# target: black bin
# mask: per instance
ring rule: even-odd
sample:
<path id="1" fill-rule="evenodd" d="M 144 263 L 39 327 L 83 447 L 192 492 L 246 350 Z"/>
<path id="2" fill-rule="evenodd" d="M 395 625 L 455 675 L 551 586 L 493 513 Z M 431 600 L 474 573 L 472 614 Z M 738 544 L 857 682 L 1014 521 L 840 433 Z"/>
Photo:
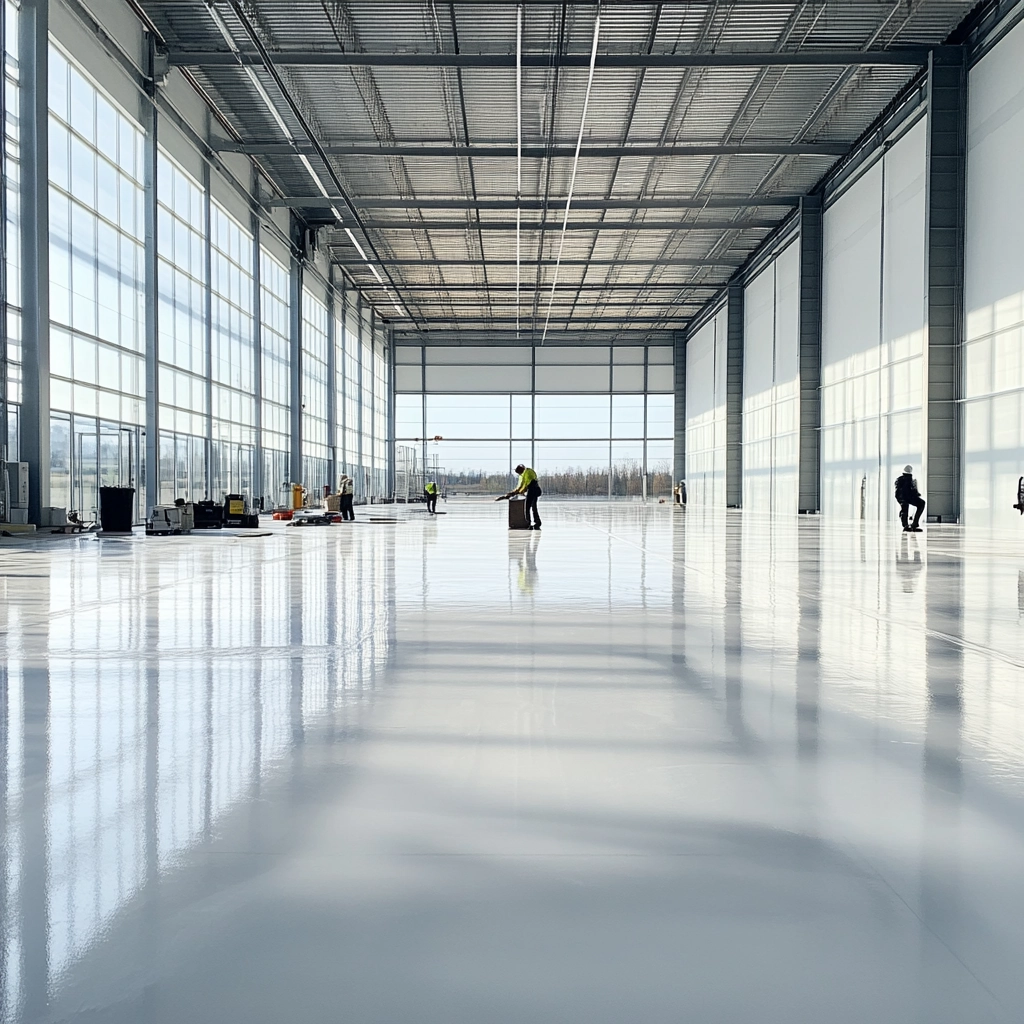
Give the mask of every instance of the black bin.
<path id="1" fill-rule="evenodd" d="M 525 530 L 530 528 L 530 523 L 526 515 L 526 501 L 522 499 L 512 499 L 508 501 L 508 528 L 511 530 Z"/>
<path id="2" fill-rule="evenodd" d="M 105 486 L 99 488 L 100 502 L 100 519 L 101 527 L 104 532 L 131 532 L 133 524 L 134 512 L 134 501 L 135 487 L 117 487 Z"/>

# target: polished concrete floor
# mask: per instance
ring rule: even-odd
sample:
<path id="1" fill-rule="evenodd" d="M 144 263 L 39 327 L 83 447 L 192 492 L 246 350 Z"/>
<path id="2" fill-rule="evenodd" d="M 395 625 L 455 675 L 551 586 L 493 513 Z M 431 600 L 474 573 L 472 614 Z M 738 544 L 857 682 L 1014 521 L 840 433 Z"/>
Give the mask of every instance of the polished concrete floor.
<path id="1" fill-rule="evenodd" d="M 271 536 L 4 541 L 0 551 L 0 643 L 2 647 L 0 938 L 1 1021 L 118 1024 L 506 1024 L 679 1024 L 976 1024 L 1024 1017 L 1024 535 L 997 537 L 941 526 L 910 538 L 888 528 L 621 504 L 546 502 L 542 533 L 507 533 L 504 506 L 451 502 L 437 520 L 407 509 L 374 509 L 397 520 L 301 530 L 276 526 Z"/>

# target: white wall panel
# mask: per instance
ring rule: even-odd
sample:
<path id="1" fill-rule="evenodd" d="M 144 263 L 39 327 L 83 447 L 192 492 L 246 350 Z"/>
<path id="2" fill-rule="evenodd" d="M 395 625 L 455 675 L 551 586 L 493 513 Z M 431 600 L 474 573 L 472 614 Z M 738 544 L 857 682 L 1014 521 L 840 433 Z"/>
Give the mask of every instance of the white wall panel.
<path id="1" fill-rule="evenodd" d="M 537 346 L 535 350 L 537 364 L 557 364 L 573 366 L 583 364 L 591 364 L 608 366 L 610 361 L 610 352 L 607 346 L 588 346 L 575 347 L 555 346 Z"/>
<path id="2" fill-rule="evenodd" d="M 775 449 L 773 463 L 773 481 L 772 510 L 779 513 L 795 513 L 799 511 L 799 394 L 800 390 L 799 357 L 800 256 L 798 246 L 793 243 L 776 260 L 776 289 L 775 400 Z"/>
<path id="3" fill-rule="evenodd" d="M 883 247 L 880 428 L 880 491 L 883 519 L 896 520 L 899 512 L 893 496 L 893 482 L 906 463 L 912 464 L 922 492 L 926 494 L 927 484 L 924 454 L 926 433 L 925 381 L 926 265 L 926 209 L 925 190 L 927 134 L 925 121 L 920 121 L 887 155 L 885 161 L 885 198 Z"/>
<path id="4" fill-rule="evenodd" d="M 742 502 L 745 509 L 767 511 L 771 508 L 771 481 L 773 457 L 774 411 L 775 287 L 775 266 L 773 261 L 747 285 L 744 291 L 744 347 L 742 433 L 743 455 L 743 487 Z"/>
<path id="5" fill-rule="evenodd" d="M 395 368 L 395 392 L 417 393 L 422 391 L 422 371 L 420 366 L 398 365 Z"/>
<path id="6" fill-rule="evenodd" d="M 892 496 L 892 482 L 905 463 L 910 462 L 924 490 L 924 406 L 925 400 L 924 319 L 926 125 L 923 119 L 866 171 L 824 214 L 822 345 L 822 513 L 843 517 L 891 520 L 899 513 Z"/>
<path id="7" fill-rule="evenodd" d="M 743 506 L 749 510 L 795 514 L 798 510 L 798 365 L 799 255 L 797 245 L 788 247 L 746 286 L 744 301 L 744 358 L 743 445 Z"/>
<path id="8" fill-rule="evenodd" d="M 531 348 L 527 346 L 518 347 L 505 346 L 426 346 L 426 364 L 490 364 L 527 365 L 531 364 Z"/>
<path id="9" fill-rule="evenodd" d="M 649 364 L 647 371 L 647 391 L 653 393 L 670 393 L 674 391 L 674 369 L 673 365 L 655 364 Z"/>
<path id="10" fill-rule="evenodd" d="M 822 513 L 859 518 L 862 481 L 870 474 L 875 486 L 874 504 L 877 509 L 877 416 L 873 417 L 876 433 L 872 438 L 865 423 L 865 390 L 877 396 L 881 289 L 881 221 L 882 165 L 879 161 L 862 176 L 839 201 L 825 211 L 823 222 L 822 347 Z"/>
<path id="11" fill-rule="evenodd" d="M 686 472 L 688 500 L 694 504 L 725 507 L 726 419 L 726 359 L 727 331 L 726 312 L 724 308 L 687 341 L 686 404 L 687 421 Z"/>
<path id="12" fill-rule="evenodd" d="M 528 366 L 486 366 L 440 365 L 432 366 L 428 364 L 425 370 L 426 392 L 439 393 L 460 393 L 485 392 L 508 393 L 514 391 L 530 391 L 532 369 Z"/>
<path id="13" fill-rule="evenodd" d="M 605 365 L 579 365 L 575 366 L 537 365 L 536 370 L 536 391 L 541 392 L 609 392 L 610 378 L 606 349 Z"/>
<path id="14" fill-rule="evenodd" d="M 643 393 L 644 388 L 644 367 L 640 365 L 615 365 L 613 369 L 612 387 L 614 391 L 623 392 Z"/>
<path id="15" fill-rule="evenodd" d="M 1024 175 L 1024 75 L 1024 25 L 1017 25 L 970 73 L 969 92 L 965 259 L 965 297 L 964 514 L 966 523 L 1021 527 L 1019 514 L 1012 508 L 1018 477 L 1024 473 Z"/>

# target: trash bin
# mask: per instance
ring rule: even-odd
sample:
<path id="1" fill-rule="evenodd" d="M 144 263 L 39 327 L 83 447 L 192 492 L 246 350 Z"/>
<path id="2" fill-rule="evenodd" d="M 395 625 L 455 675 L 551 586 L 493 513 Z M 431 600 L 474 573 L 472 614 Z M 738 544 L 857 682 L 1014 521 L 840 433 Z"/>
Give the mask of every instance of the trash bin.
<path id="1" fill-rule="evenodd" d="M 131 532 L 133 523 L 134 500 L 135 488 L 131 487 L 108 487 L 99 488 L 100 500 L 100 520 L 102 532 Z"/>
<path id="2" fill-rule="evenodd" d="M 526 530 L 530 528 L 530 523 L 526 515 L 526 501 L 522 499 L 512 499 L 508 501 L 508 528 L 511 530 Z"/>

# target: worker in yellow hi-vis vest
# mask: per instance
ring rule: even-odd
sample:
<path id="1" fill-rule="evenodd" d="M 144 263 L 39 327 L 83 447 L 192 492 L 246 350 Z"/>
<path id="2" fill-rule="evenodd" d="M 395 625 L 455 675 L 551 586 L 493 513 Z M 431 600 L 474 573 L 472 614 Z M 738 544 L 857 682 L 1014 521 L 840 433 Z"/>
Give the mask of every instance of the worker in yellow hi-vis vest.
<path id="1" fill-rule="evenodd" d="M 426 503 L 426 509 L 429 514 L 436 514 L 436 507 L 438 496 L 438 488 L 436 482 L 430 481 L 425 484 L 424 491 L 424 495 Z"/>
<path id="2" fill-rule="evenodd" d="M 537 506 L 537 501 L 543 492 L 539 485 L 537 473 L 534 469 L 526 467 L 523 463 L 515 466 L 515 472 L 520 475 L 517 487 L 502 497 L 509 498 L 518 495 L 525 495 L 526 501 L 525 515 L 528 524 L 532 516 L 532 525 L 528 525 L 528 530 L 540 530 L 542 525 Z"/>

